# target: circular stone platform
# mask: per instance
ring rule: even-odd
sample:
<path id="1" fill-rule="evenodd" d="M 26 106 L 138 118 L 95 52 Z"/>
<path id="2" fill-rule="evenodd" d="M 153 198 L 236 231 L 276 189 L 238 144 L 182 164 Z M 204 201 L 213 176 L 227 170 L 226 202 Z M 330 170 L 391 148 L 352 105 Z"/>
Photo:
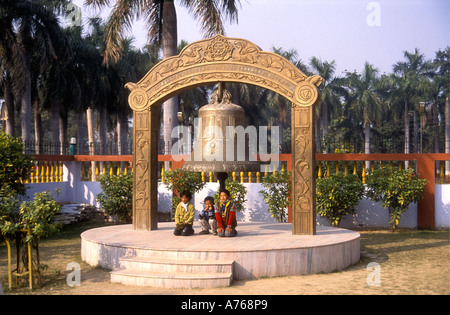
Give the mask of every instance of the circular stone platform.
<path id="1" fill-rule="evenodd" d="M 237 280 L 292 275 L 327 273 L 343 269 L 359 261 L 360 255 L 360 234 L 346 229 L 318 226 L 316 235 L 311 236 L 303 235 L 292 235 L 292 226 L 288 223 L 271 224 L 267 223 L 238 223 L 238 236 L 233 238 L 221 238 L 211 235 L 199 235 L 200 229 L 198 222 L 194 223 L 195 235 L 187 237 L 173 235 L 174 223 L 158 223 L 158 229 L 153 231 L 134 231 L 131 225 L 120 225 L 91 229 L 81 234 L 82 242 L 82 260 L 93 266 L 99 266 L 112 270 L 121 268 L 120 259 L 126 257 L 148 257 L 159 259 L 203 261 L 234 261 L 232 268 L 232 278 Z"/>

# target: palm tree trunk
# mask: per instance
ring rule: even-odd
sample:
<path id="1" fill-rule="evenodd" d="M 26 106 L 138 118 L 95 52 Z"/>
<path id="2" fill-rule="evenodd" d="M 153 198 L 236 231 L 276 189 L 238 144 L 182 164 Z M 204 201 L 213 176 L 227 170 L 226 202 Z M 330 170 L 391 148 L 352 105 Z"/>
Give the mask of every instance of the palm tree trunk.
<path id="1" fill-rule="evenodd" d="M 87 108 L 86 112 L 87 120 L 88 131 L 89 151 L 89 155 L 95 155 L 94 137 L 93 120 L 93 113 L 91 108 Z M 96 176 L 95 172 L 96 168 L 96 163 L 97 162 L 93 161 L 91 163 L 91 167 L 92 181 L 96 181 Z"/>
<path id="2" fill-rule="evenodd" d="M 117 122 L 118 143 L 118 154 L 121 155 L 127 155 L 128 153 L 127 135 L 128 131 L 128 118 L 126 114 L 121 114 L 123 115 L 119 115 Z"/>
<path id="3" fill-rule="evenodd" d="M 436 102 L 434 102 L 432 106 L 432 116 L 434 128 L 434 147 L 435 153 L 440 153 L 439 134 L 439 119 L 438 114 L 439 116 L 438 107 L 438 103 Z"/>
<path id="4" fill-rule="evenodd" d="M 35 153 L 38 154 L 42 154 L 42 125 L 41 112 L 39 106 L 39 102 L 36 98 L 34 101 L 34 114 L 35 134 Z"/>
<path id="5" fill-rule="evenodd" d="M 28 51 L 24 50 L 22 52 L 22 56 L 24 63 L 25 71 L 24 75 L 25 81 L 25 90 L 22 96 L 21 101 L 21 131 L 22 139 L 25 143 L 29 143 L 31 139 L 31 74 L 30 59 Z"/>
<path id="6" fill-rule="evenodd" d="M 14 97 L 11 84 L 12 83 L 9 78 L 8 76 L 5 83 L 5 100 L 7 112 L 8 117 L 6 121 L 6 134 L 7 134 L 14 137 L 15 135 L 15 118 L 14 101 Z"/>
<path id="7" fill-rule="evenodd" d="M 55 98 L 52 102 L 51 114 L 52 118 L 51 126 L 51 132 L 52 138 L 51 136 L 52 148 L 52 154 L 59 154 L 59 151 L 58 144 L 60 140 L 59 136 L 60 134 L 60 127 L 59 123 L 60 117 L 60 105 L 59 101 Z"/>
<path id="8" fill-rule="evenodd" d="M 321 147 L 320 135 L 319 130 L 320 132 L 319 123 L 319 119 L 317 116 L 314 124 L 315 130 L 316 152 L 320 153 L 322 148 Z"/>
<path id="9" fill-rule="evenodd" d="M 99 129 L 98 127 L 99 135 L 100 154 L 105 156 L 106 152 L 106 136 L 107 130 L 106 126 L 107 118 L 107 110 L 106 103 L 102 103 L 99 110 Z"/>
<path id="10" fill-rule="evenodd" d="M 413 114 L 413 128 L 414 136 L 413 134 L 414 148 L 414 153 L 419 153 L 420 149 L 419 151 L 418 137 L 419 139 L 418 135 L 419 131 L 418 133 L 419 128 L 418 127 L 416 111 L 414 109 Z"/>
<path id="11" fill-rule="evenodd" d="M 93 119 L 93 115 L 92 110 L 91 108 L 87 108 L 86 112 L 87 120 L 89 148 L 89 155 L 95 155 L 94 138 Z"/>
<path id="12" fill-rule="evenodd" d="M 405 96 L 404 101 L 404 118 L 405 138 L 405 154 L 409 154 L 410 152 L 410 142 L 409 123 L 408 106 L 407 101 Z M 407 169 L 409 165 L 408 161 L 405 161 L 405 169 Z"/>
<path id="13" fill-rule="evenodd" d="M 77 149 L 78 154 L 83 155 L 84 155 L 85 132 L 85 130 L 84 111 L 83 113 L 82 109 L 77 115 L 77 141 L 78 151 Z"/>
<path id="14" fill-rule="evenodd" d="M 66 154 L 65 146 L 67 137 L 67 122 L 68 118 L 66 113 L 59 116 L 59 126 L 60 132 L 59 137 L 60 149 L 59 154 L 63 155 Z"/>
<path id="15" fill-rule="evenodd" d="M 447 96 L 445 104 L 445 153 L 450 153 L 450 102 Z M 445 164 L 445 175 L 450 175 L 450 161 L 446 161 Z"/>
<path id="16" fill-rule="evenodd" d="M 370 123 L 366 123 L 364 128 L 365 140 L 365 154 L 370 154 Z M 365 164 L 365 168 L 370 170 L 371 164 L 371 162 L 370 161 L 366 161 Z"/>
<path id="17" fill-rule="evenodd" d="M 328 113 L 327 106 L 324 101 L 323 103 L 322 101 L 322 106 L 321 113 L 322 117 L 321 122 L 321 132 L 322 143 L 325 143 L 327 132 L 328 134 L 328 124 L 329 126 L 328 117 Z M 326 146 L 323 153 L 329 153 L 328 151 L 328 147 Z"/>
<path id="18" fill-rule="evenodd" d="M 163 57 L 166 58 L 176 55 L 177 51 L 177 21 L 176 12 L 173 0 L 165 0 L 163 8 L 163 33 L 162 37 L 163 47 Z M 171 136 L 172 130 L 177 124 L 178 99 L 177 95 L 164 103 L 163 108 L 164 111 L 163 115 L 164 123 L 164 152 L 166 155 L 171 154 L 173 140 Z M 169 169 L 167 164 L 164 168 Z"/>
<path id="19" fill-rule="evenodd" d="M 99 116 L 98 135 L 100 150 L 100 154 L 105 156 L 106 152 L 107 130 L 106 121 L 107 123 L 107 110 L 106 103 L 102 102 L 99 109 Z M 104 161 L 100 161 L 98 166 L 99 170 L 103 170 Z M 95 168 L 92 169 L 92 174 L 96 173 L 95 172 Z"/>
<path id="20" fill-rule="evenodd" d="M 438 102 L 436 101 L 431 105 L 433 123 L 434 143 L 434 152 L 436 153 L 440 153 L 439 128 L 439 119 L 438 114 L 439 116 L 438 107 Z M 440 161 L 435 161 L 435 168 L 439 173 L 440 171 Z"/>

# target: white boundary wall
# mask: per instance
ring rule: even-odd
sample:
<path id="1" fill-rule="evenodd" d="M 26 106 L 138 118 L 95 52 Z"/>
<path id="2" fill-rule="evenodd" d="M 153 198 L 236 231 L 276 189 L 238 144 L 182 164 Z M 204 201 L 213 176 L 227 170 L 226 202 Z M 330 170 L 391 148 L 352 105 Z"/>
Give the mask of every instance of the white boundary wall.
<path id="1" fill-rule="evenodd" d="M 84 203 L 99 206 L 95 198 L 102 191 L 98 182 L 86 182 L 72 176 L 71 174 L 81 174 L 72 168 L 77 168 L 76 162 L 69 162 L 64 165 L 65 170 L 63 174 L 69 174 L 64 176 L 64 182 L 27 184 L 29 187 L 27 191 L 27 200 L 31 199 L 35 192 L 48 190 L 53 191 L 59 187 L 60 193 L 58 196 L 54 195 L 55 200 L 61 203 Z M 388 228 L 388 211 L 376 203 L 374 203 L 365 198 L 357 205 L 355 214 L 344 218 L 339 226 L 345 228 L 366 227 L 377 227 Z M 267 211 L 268 207 L 263 199 L 258 192 L 263 189 L 261 184 L 257 183 L 244 183 L 247 189 L 246 202 L 244 205 L 244 210 L 237 214 L 237 220 L 243 222 L 276 222 Z M 450 184 L 441 185 L 436 183 L 435 188 L 435 222 L 436 228 L 450 228 Z M 196 219 L 203 206 L 203 199 L 209 195 L 214 195 L 218 188 L 218 183 L 206 183 L 205 187 L 199 192 L 195 194 L 192 201 L 196 210 Z M 417 204 L 411 204 L 408 210 L 401 216 L 399 227 L 404 228 L 417 228 Z M 164 184 L 159 183 L 158 194 L 158 211 L 163 212 L 170 212 L 171 204 L 171 192 L 167 190 Z M 318 225 L 329 225 L 327 220 L 317 216 Z M 75 172 L 68 172 L 71 170 Z"/>

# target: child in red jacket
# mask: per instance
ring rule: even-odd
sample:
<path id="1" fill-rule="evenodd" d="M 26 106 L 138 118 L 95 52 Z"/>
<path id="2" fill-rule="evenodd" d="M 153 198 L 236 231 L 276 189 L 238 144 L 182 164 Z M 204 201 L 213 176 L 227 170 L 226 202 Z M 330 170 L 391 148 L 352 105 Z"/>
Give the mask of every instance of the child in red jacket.
<path id="1" fill-rule="evenodd" d="M 236 226 L 237 226 L 236 215 L 236 207 L 234 202 L 230 198 L 230 192 L 227 190 L 221 190 L 219 194 L 219 201 L 216 202 L 215 207 L 215 216 L 218 226 L 217 232 L 219 237 L 233 237 L 237 235 Z"/>

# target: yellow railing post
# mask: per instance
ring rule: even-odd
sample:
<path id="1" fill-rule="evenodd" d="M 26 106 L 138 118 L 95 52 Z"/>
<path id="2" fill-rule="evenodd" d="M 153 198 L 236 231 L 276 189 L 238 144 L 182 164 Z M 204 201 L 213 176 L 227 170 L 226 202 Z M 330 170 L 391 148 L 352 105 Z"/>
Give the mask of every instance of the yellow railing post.
<path id="1" fill-rule="evenodd" d="M 50 164 L 50 182 L 54 182 L 54 161 L 51 161 Z"/>
<path id="2" fill-rule="evenodd" d="M 40 177 L 39 166 L 39 162 L 36 162 L 34 169 L 35 167 L 35 182 L 38 183 L 40 182 L 40 178 L 38 177 Z"/>
<path id="3" fill-rule="evenodd" d="M 59 161 L 56 161 L 55 164 L 55 180 L 56 182 L 60 182 L 60 178 L 59 171 L 60 173 L 59 165 Z"/>
<path id="4" fill-rule="evenodd" d="M 30 172 L 30 183 L 34 183 L 35 182 L 34 175 L 34 167 L 33 167 Z"/>
<path id="5" fill-rule="evenodd" d="M 49 170 L 49 163 L 47 160 L 46 165 L 46 174 L 45 172 L 46 176 L 46 182 L 48 183 L 50 181 L 49 178 L 50 173 Z"/>

